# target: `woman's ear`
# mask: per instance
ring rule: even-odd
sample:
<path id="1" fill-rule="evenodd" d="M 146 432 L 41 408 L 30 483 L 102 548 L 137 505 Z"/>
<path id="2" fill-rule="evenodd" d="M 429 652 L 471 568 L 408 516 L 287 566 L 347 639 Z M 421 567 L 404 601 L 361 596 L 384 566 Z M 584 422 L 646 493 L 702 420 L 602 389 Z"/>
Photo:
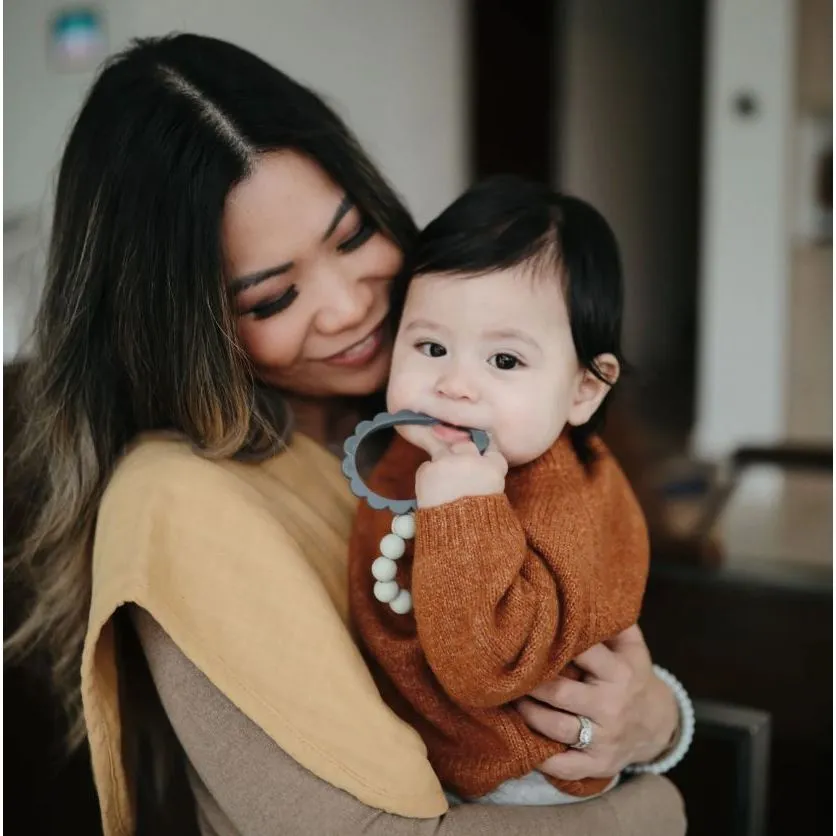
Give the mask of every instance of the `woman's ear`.
<path id="1" fill-rule="evenodd" d="M 578 371 L 577 381 L 567 420 L 570 425 L 577 426 L 583 425 L 590 420 L 612 387 L 617 381 L 620 374 L 620 364 L 614 355 L 608 353 L 596 356 L 594 363 L 601 374 L 609 382 L 605 382 L 588 369 L 582 368 Z"/>

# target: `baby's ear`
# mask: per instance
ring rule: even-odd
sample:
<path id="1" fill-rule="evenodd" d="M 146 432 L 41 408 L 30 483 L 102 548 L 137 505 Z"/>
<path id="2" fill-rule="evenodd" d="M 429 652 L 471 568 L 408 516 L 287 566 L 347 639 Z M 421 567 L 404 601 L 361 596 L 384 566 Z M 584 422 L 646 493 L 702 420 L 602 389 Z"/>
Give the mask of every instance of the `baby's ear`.
<path id="1" fill-rule="evenodd" d="M 589 369 L 583 368 L 578 372 L 577 380 L 573 398 L 568 415 L 568 424 L 579 427 L 589 421 L 599 407 L 612 386 L 616 383 L 620 374 L 620 364 L 613 354 L 600 354 L 595 359 L 595 364 L 600 373 L 608 382 L 603 381 Z"/>

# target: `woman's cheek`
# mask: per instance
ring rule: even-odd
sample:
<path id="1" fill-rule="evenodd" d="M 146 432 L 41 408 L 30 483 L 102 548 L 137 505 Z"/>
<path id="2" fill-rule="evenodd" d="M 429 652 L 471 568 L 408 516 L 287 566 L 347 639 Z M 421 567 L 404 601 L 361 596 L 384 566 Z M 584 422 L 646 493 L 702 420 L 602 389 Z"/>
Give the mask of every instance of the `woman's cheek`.
<path id="1" fill-rule="evenodd" d="M 242 347 L 255 366 L 279 371 L 293 365 L 301 355 L 303 340 L 291 323 L 281 324 L 277 318 L 266 320 L 251 320 L 239 326 L 238 332 Z"/>

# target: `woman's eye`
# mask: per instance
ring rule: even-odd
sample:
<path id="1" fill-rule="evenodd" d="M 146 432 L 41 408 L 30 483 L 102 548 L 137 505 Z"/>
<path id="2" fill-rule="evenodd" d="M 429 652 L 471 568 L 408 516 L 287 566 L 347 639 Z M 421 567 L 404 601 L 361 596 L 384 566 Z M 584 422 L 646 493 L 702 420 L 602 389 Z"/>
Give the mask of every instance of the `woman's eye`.
<path id="1" fill-rule="evenodd" d="M 349 253 L 355 251 L 374 235 L 377 229 L 375 225 L 366 218 L 362 218 L 357 228 L 351 235 L 351 236 L 340 243 L 337 248 L 340 253 Z"/>
<path id="2" fill-rule="evenodd" d="M 523 365 L 522 361 L 513 355 L 506 353 L 498 353 L 489 358 L 488 362 L 496 368 L 500 370 L 512 370 Z"/>
<path id="3" fill-rule="evenodd" d="M 428 357 L 437 358 L 446 355 L 446 349 L 441 344 L 430 341 L 424 341 L 417 344 L 416 346 L 421 353 Z"/>
<path id="4" fill-rule="evenodd" d="M 296 286 L 292 285 L 277 298 L 261 303 L 249 309 L 247 313 L 257 320 L 265 319 L 286 309 L 299 295 Z"/>

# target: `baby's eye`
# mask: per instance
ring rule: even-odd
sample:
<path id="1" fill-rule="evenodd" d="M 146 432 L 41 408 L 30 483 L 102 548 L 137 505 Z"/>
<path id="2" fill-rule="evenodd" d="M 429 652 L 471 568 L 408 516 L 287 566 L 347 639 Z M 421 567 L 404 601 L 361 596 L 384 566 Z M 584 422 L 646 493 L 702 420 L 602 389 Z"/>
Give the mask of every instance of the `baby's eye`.
<path id="1" fill-rule="evenodd" d="M 445 347 L 438 343 L 430 341 L 424 341 L 417 343 L 416 348 L 427 357 L 438 358 L 446 355 L 446 351 Z"/>
<path id="2" fill-rule="evenodd" d="M 488 362 L 496 368 L 500 370 L 512 370 L 523 365 L 522 361 L 513 355 L 506 353 L 497 353 L 489 358 Z"/>

